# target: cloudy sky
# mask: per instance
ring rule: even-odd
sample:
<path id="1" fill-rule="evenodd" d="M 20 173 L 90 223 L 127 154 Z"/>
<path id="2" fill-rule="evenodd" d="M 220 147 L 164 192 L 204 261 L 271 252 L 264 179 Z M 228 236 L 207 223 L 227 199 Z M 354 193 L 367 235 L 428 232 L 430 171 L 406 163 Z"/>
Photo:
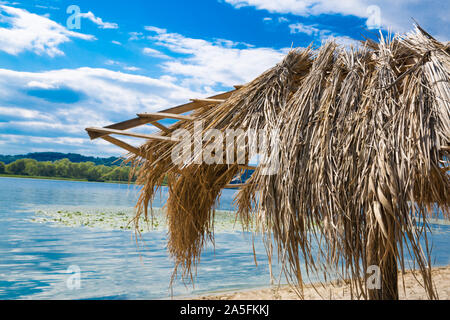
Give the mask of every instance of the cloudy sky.
<path id="1" fill-rule="evenodd" d="M 380 27 L 383 31 L 406 32 L 412 28 L 412 17 L 440 40 L 449 41 L 449 1 L 393 0 L 197 0 L 193 1 L 177 0 L 68 0 L 20 0 L 16 2 L 0 0 L 0 154 L 19 154 L 44 151 L 73 152 L 89 155 L 105 156 L 122 154 L 121 150 L 102 141 L 89 141 L 84 128 L 88 126 L 102 126 L 132 118 L 139 112 L 152 112 L 187 102 L 191 98 L 198 98 L 229 90 L 235 85 L 247 82 L 278 62 L 291 47 L 304 47 L 313 42 L 318 45 L 330 37 L 347 46 L 364 37 L 375 37 Z M 139 128 L 139 132 L 152 132 L 153 127 Z M 73 4 L 79 8 L 79 14 Z"/>

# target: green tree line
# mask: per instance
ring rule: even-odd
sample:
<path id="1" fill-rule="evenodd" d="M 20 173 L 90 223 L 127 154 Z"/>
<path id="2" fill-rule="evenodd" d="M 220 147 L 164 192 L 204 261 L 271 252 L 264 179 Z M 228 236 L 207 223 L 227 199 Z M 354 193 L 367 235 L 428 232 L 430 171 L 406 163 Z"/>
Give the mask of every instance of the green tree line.
<path id="1" fill-rule="evenodd" d="M 67 159 L 63 159 L 51 162 L 52 161 L 46 161 L 40 162 L 33 159 L 19 159 L 6 165 L 2 162 L 0 162 L 0 174 L 40 177 L 50 177 L 83 180 L 103 182 L 110 181 L 117 181 L 128 182 L 131 168 L 128 166 L 123 166 L 113 165 L 109 166 L 101 165 L 96 165 L 92 162 L 86 162 L 74 163 Z"/>
<path id="2" fill-rule="evenodd" d="M 17 160 L 22 159 L 34 159 L 40 162 L 51 161 L 55 161 L 63 159 L 68 159 L 72 162 L 76 163 L 85 162 L 89 161 L 95 163 L 95 165 L 104 165 L 109 166 L 117 164 L 119 158 L 115 157 L 103 158 L 98 157 L 86 156 L 79 154 L 71 153 L 45 152 L 37 152 L 33 153 L 29 153 L 22 155 L 4 155 L 0 154 L 0 162 L 3 162 L 4 164 L 8 164 Z"/>

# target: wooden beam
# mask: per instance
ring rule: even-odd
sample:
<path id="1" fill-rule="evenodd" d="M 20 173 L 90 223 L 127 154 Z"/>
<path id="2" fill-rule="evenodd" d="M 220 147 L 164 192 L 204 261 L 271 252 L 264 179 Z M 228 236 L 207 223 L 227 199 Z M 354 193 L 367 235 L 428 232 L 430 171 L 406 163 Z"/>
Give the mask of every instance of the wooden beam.
<path id="1" fill-rule="evenodd" d="M 238 90 L 244 87 L 244 85 L 234 85 L 233 87 L 237 90 Z"/>
<path id="2" fill-rule="evenodd" d="M 137 155 L 138 155 L 142 156 L 140 150 L 137 148 L 125 142 L 118 139 L 112 137 L 108 135 L 104 135 L 106 136 L 102 136 L 101 138 L 119 147 Z"/>
<path id="3" fill-rule="evenodd" d="M 133 137 L 140 138 L 157 140 L 169 142 L 177 142 L 181 141 L 178 139 L 152 134 L 145 134 L 135 133 L 119 130 L 103 128 L 87 128 L 88 133 L 91 132 L 96 132 L 106 134 L 115 134 Z"/>
<path id="4" fill-rule="evenodd" d="M 256 166 L 244 165 L 239 165 L 240 170 L 241 169 L 248 170 L 256 170 L 257 168 Z"/>
<path id="5" fill-rule="evenodd" d="M 195 119 L 195 117 L 183 115 L 168 113 L 158 112 L 160 113 L 145 113 L 139 114 L 137 115 L 141 118 L 163 119 L 166 118 L 179 120 L 194 121 Z"/>
<path id="6" fill-rule="evenodd" d="M 105 127 L 105 128 L 109 129 L 124 130 L 130 129 L 138 126 L 153 122 L 158 119 L 146 118 L 138 118 L 140 117 L 113 124 Z M 160 112 L 167 113 L 180 114 L 184 113 L 200 108 L 204 106 L 204 104 L 196 102 L 191 102 L 186 104 L 185 104 L 163 110 Z M 237 90 L 233 90 L 228 92 L 223 93 L 207 98 L 210 99 L 227 99 Z M 107 134 L 108 133 L 90 131 L 89 135 L 91 139 L 96 139 Z"/>
<path id="7" fill-rule="evenodd" d="M 151 121 L 145 121 L 145 119 L 137 118 L 132 119 L 128 120 L 118 123 L 105 127 L 106 128 L 111 129 L 124 130 L 143 125 Z M 96 131 L 90 131 L 86 129 L 92 141 L 93 140 L 99 138 L 107 134 L 108 133 L 103 133 Z"/>
<path id="8" fill-rule="evenodd" d="M 212 105 L 216 105 L 224 102 L 227 99 L 190 99 L 193 103 L 197 103 L 203 105 L 201 106 Z"/>
<path id="9" fill-rule="evenodd" d="M 167 133 L 171 133 L 171 130 L 165 126 L 156 121 L 149 123 L 153 125 L 154 125 L 154 126 L 163 131 Z"/>

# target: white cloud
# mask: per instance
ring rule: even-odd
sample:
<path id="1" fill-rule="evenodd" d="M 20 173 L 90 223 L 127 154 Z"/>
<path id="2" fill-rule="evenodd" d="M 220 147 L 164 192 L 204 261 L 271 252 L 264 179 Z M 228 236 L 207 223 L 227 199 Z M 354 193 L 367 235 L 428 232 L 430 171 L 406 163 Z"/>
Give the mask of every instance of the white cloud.
<path id="1" fill-rule="evenodd" d="M 176 82 L 177 80 L 177 78 L 172 76 L 166 75 L 162 76 L 159 78 L 164 81 L 171 82 Z"/>
<path id="2" fill-rule="evenodd" d="M 80 13 L 79 16 L 83 18 L 86 18 L 91 21 L 95 24 L 99 26 L 99 28 L 106 29 L 118 29 L 118 27 L 119 27 L 117 23 L 113 23 L 105 22 L 99 17 L 97 17 L 90 11 L 87 13 Z"/>
<path id="3" fill-rule="evenodd" d="M 145 26 L 144 29 L 148 31 L 154 32 L 160 34 L 167 33 L 167 29 L 160 28 L 152 26 Z"/>
<path id="4" fill-rule="evenodd" d="M 322 42 L 329 40 L 333 40 L 340 45 L 346 47 L 358 47 L 360 44 L 360 42 L 350 37 L 336 34 L 329 30 L 325 29 L 321 29 L 316 25 L 307 25 L 299 23 L 289 25 L 292 34 L 298 33 L 302 33 L 315 38 Z"/>
<path id="5" fill-rule="evenodd" d="M 332 35 L 327 38 L 326 40 L 334 40 L 336 43 L 344 47 L 359 47 L 361 44 L 361 42 L 347 36 L 338 36 Z"/>
<path id="6" fill-rule="evenodd" d="M 275 21 L 273 17 L 264 17 L 263 20 L 264 22 L 269 23 L 275 22 L 279 24 L 290 22 L 288 21 L 290 20 L 284 17 L 278 17 Z"/>
<path id="7" fill-rule="evenodd" d="M 141 51 L 146 55 L 151 56 L 158 58 L 166 59 L 170 59 L 170 57 L 155 49 L 149 48 L 145 48 Z"/>
<path id="8" fill-rule="evenodd" d="M 37 8 L 44 9 L 59 10 L 60 8 L 52 6 L 36 5 L 34 6 Z M 13 3 L 13 5 L 16 4 L 18 3 Z"/>
<path id="9" fill-rule="evenodd" d="M 14 121 L 4 122 L 0 123 L 0 129 L 9 128 L 21 129 L 25 129 L 30 132 L 49 132 L 53 131 L 55 132 L 59 131 L 60 133 L 64 132 L 65 135 L 70 134 L 75 134 L 79 132 L 76 126 L 69 126 L 64 123 L 59 122 L 43 121 L 34 121 L 12 120 Z"/>
<path id="10" fill-rule="evenodd" d="M 130 37 L 129 40 L 131 41 L 140 40 L 144 38 L 143 33 L 141 32 L 129 32 Z"/>
<path id="11" fill-rule="evenodd" d="M 137 71 L 141 70 L 140 68 L 132 66 L 128 66 L 124 67 L 124 70 L 131 71 Z"/>
<path id="12" fill-rule="evenodd" d="M 124 154 L 123 150 L 101 139 L 93 141 L 87 140 L 89 139 L 68 137 L 45 137 L 33 135 L 26 135 L 4 134 L 0 134 L 0 144 L 2 152 L 9 154 L 22 154 L 30 152 L 58 152 L 69 153 L 78 152 L 84 155 L 91 156 L 102 156 L 106 157 L 112 155 L 116 156 Z M 27 149 L 23 149 L 25 145 Z"/>
<path id="13" fill-rule="evenodd" d="M 61 43 L 69 42 L 71 38 L 77 38 L 87 40 L 95 40 L 94 36 L 70 31 L 61 25 L 45 17 L 34 14 L 22 9 L 0 5 L 0 20 L 8 25 L 10 28 L 0 27 L 0 50 L 13 55 L 17 55 L 22 52 L 27 51 L 31 51 L 40 55 L 45 54 L 51 57 L 65 54 L 58 48 Z"/>
<path id="14" fill-rule="evenodd" d="M 139 112 L 155 112 L 169 107 L 188 102 L 190 98 L 205 97 L 211 93 L 203 91 L 194 91 L 176 84 L 176 79 L 169 77 L 154 78 L 104 69 L 80 68 L 78 69 L 65 69 L 42 72 L 25 72 L 0 69 L 0 116 L 3 120 L 0 124 L 1 139 L 0 154 L 21 153 L 39 149 L 44 150 L 55 149 L 62 152 L 72 151 L 88 154 L 103 152 L 107 154 L 121 154 L 121 150 L 110 145 L 90 141 L 84 129 L 93 126 L 103 126 L 134 117 Z M 51 93 L 62 89 L 75 92 L 82 98 L 78 101 L 67 103 L 45 99 L 45 93 Z M 154 128 L 147 126 L 134 131 L 153 132 Z M 64 148 L 58 141 L 63 141 L 67 144 Z M 78 144 L 72 141 L 82 141 Z M 39 92 L 38 97 L 33 93 Z M 28 90 L 33 90 L 31 95 Z"/>
<path id="15" fill-rule="evenodd" d="M 31 88 L 44 89 L 51 89 L 56 87 L 53 84 L 49 83 L 44 83 L 37 81 L 30 81 L 27 85 L 27 87 Z"/>
<path id="16" fill-rule="evenodd" d="M 119 62 L 109 59 L 110 60 L 106 60 L 105 63 L 107 65 L 111 65 L 109 66 L 114 65 L 118 65 L 119 63 Z"/>
<path id="17" fill-rule="evenodd" d="M 237 8 L 248 6 L 252 6 L 262 10 L 266 10 L 270 12 L 283 13 L 292 13 L 292 14 L 304 16 L 313 14 L 314 15 L 324 13 L 332 13 L 355 14 L 352 12 L 358 12 L 360 13 L 364 11 L 364 7 L 361 7 L 360 0 L 349 0 L 345 1 L 339 0 L 224 0 Z"/>
<path id="18" fill-rule="evenodd" d="M 273 13 L 290 14 L 301 16 L 314 16 L 322 14 L 334 14 L 351 15 L 366 19 L 369 27 L 374 27 L 372 22 L 378 18 L 373 16 L 377 12 L 371 9 L 375 6 L 379 8 L 381 26 L 386 29 L 389 28 L 397 32 L 405 32 L 411 29 L 412 25 L 412 18 L 416 19 L 421 25 L 434 35 L 444 39 L 449 39 L 450 29 L 449 25 L 450 19 L 450 1 L 445 1 L 393 0 L 348 0 L 344 1 L 340 0 L 224 0 L 238 9 L 248 5 L 260 10 L 266 10 Z"/>
<path id="19" fill-rule="evenodd" d="M 105 61 L 105 64 L 111 66 L 116 66 L 120 67 L 124 70 L 129 71 L 136 71 L 141 70 L 140 68 L 133 66 L 129 66 L 126 64 L 118 61 L 112 60 L 109 60 Z"/>
<path id="20" fill-rule="evenodd" d="M 4 69 L 0 69 L 0 89 L 2 93 L 0 100 L 9 101 L 14 97 L 24 99 L 34 105 L 38 101 L 45 104 L 42 98 L 30 97 L 22 91 L 31 83 L 39 83 L 42 89 L 47 85 L 51 90 L 62 89 L 69 89 L 80 94 L 84 97 L 80 104 L 98 112 L 103 112 L 112 114 L 117 113 L 123 114 L 137 112 L 143 108 L 150 111 L 155 111 L 178 102 L 185 101 L 200 93 L 175 85 L 174 82 L 99 68 L 63 69 L 44 72 L 21 72 Z M 59 102 L 53 105 L 49 103 L 49 107 L 56 108 L 62 104 Z M 71 103 L 70 109 L 75 110 L 78 105 Z M 68 105 L 60 107 L 67 109 Z"/>
<path id="21" fill-rule="evenodd" d="M 37 119 L 51 121 L 52 119 L 51 115 L 48 115 L 44 113 L 34 110 L 22 108 L 12 107 L 0 107 L 0 114 L 4 120 L 7 117 L 15 118 L 30 119 Z"/>
<path id="22" fill-rule="evenodd" d="M 162 64 L 163 69 L 171 74 L 186 77 L 184 81 L 185 85 L 208 85 L 213 86 L 218 85 L 230 86 L 248 82 L 266 70 L 281 61 L 288 49 L 277 50 L 270 48 L 253 48 L 249 45 L 241 43 L 236 43 L 228 40 L 218 39 L 212 42 L 201 39 L 188 38 L 176 33 L 172 33 L 154 32 L 157 34 L 147 38 L 151 40 L 157 45 L 164 47 L 176 54 L 187 55 L 187 57 L 181 57 L 167 61 Z"/>
<path id="23" fill-rule="evenodd" d="M 316 26 L 301 24 L 303 23 L 298 23 L 294 24 L 290 24 L 289 27 L 292 34 L 298 33 L 302 33 L 306 34 L 310 36 L 315 36 L 319 35 L 321 31 L 320 29 L 315 27 Z"/>
<path id="24" fill-rule="evenodd" d="M 0 124 L 1 139 L 5 138 L 0 148 L 0 153 L 9 153 L 39 150 L 57 150 L 63 152 L 67 150 L 88 154 L 103 152 L 110 154 L 120 154 L 121 150 L 101 142 L 91 142 L 83 128 L 93 126 L 103 126 L 135 117 L 136 112 L 153 112 L 187 102 L 192 98 L 200 98 L 212 95 L 223 89 L 222 87 L 245 83 L 280 61 L 287 51 L 268 48 L 255 48 L 248 44 L 235 42 L 224 39 L 205 40 L 188 38 L 176 33 L 168 33 L 165 29 L 148 27 L 147 31 L 152 32 L 151 36 L 145 38 L 153 46 L 158 45 L 165 48 L 164 52 L 171 52 L 171 58 L 161 64 L 165 73 L 160 78 L 156 78 L 99 68 L 60 69 L 43 72 L 28 72 L 0 69 L 0 112 L 7 121 Z M 114 60 L 106 60 L 105 64 L 130 71 L 135 71 L 139 68 Z M 150 132 L 156 129 L 150 126 L 145 126 L 134 131 Z M 158 50 L 147 47 L 146 54 L 163 54 Z M 69 93 L 70 100 L 60 99 Z M 67 144 L 54 142 L 54 137 Z M 142 39 L 144 35 L 136 33 L 136 36 Z"/>

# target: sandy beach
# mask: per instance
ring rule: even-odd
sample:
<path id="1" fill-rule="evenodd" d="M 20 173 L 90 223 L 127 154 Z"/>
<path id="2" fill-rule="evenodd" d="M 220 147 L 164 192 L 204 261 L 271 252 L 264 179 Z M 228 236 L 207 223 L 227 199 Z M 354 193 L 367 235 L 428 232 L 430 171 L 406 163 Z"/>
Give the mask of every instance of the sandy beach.
<path id="1" fill-rule="evenodd" d="M 205 296 L 197 297 L 201 300 L 297 300 L 299 298 L 291 287 L 285 285 L 280 287 L 273 287 L 255 290 L 248 290 L 224 292 Z M 339 300 L 350 300 L 349 287 L 342 283 L 328 283 L 325 287 L 315 286 L 319 293 L 316 292 L 312 285 L 306 285 L 304 289 L 305 300 L 320 300 L 324 299 Z M 405 287 L 404 291 L 401 277 L 399 277 L 399 292 L 401 300 L 422 300 L 427 299 L 426 293 L 414 277 L 413 273 L 409 271 L 404 275 Z M 440 300 L 450 300 L 450 266 L 433 268 L 433 279 L 435 283 Z"/>

